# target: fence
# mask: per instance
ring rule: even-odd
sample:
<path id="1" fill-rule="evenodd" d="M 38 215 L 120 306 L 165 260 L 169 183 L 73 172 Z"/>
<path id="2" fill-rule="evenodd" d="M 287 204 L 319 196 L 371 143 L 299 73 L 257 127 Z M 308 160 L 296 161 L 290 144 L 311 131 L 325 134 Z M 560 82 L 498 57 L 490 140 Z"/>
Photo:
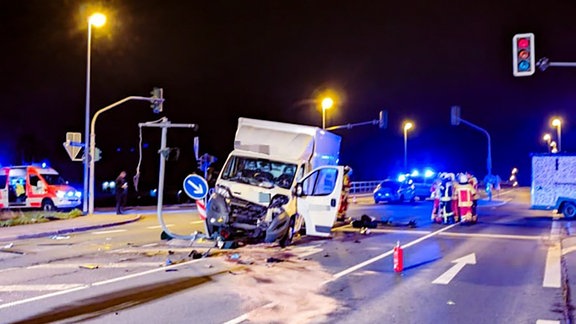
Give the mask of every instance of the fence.
<path id="1" fill-rule="evenodd" d="M 374 181 L 359 181 L 351 182 L 350 194 L 351 193 L 371 193 L 377 186 L 381 181 L 382 180 L 376 180 Z"/>

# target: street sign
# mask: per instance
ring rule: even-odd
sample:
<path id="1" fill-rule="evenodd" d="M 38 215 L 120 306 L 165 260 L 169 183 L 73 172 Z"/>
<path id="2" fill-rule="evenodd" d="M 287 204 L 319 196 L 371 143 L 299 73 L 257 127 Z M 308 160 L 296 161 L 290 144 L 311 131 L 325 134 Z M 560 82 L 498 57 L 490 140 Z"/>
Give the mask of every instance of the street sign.
<path id="1" fill-rule="evenodd" d="M 198 200 L 203 199 L 207 195 L 208 191 L 208 185 L 205 179 L 199 175 L 191 174 L 184 179 L 183 186 L 185 192 L 190 198 Z"/>
<path id="2" fill-rule="evenodd" d="M 67 132 L 66 135 L 66 141 L 64 144 L 64 146 L 67 152 L 72 160 L 75 160 L 80 150 L 82 149 L 83 145 L 78 145 L 76 144 L 81 142 L 81 133 L 77 132 Z"/>

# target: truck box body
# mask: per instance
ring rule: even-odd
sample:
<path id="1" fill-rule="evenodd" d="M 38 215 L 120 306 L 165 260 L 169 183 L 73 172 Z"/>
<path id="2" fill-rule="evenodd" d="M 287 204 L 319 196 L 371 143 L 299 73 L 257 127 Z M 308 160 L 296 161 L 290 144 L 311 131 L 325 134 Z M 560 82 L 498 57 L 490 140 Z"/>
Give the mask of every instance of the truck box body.
<path id="1" fill-rule="evenodd" d="M 532 161 L 531 205 L 533 209 L 558 209 L 563 201 L 567 199 L 576 199 L 576 155 L 560 154 L 532 154 Z"/>
<path id="2" fill-rule="evenodd" d="M 268 155 L 273 159 L 279 158 L 283 160 L 298 161 L 305 161 L 309 163 L 311 168 L 315 168 L 326 165 L 338 165 L 341 137 L 316 127 L 245 118 L 239 118 L 238 127 L 235 138 L 234 146 L 235 150 L 246 151 Z"/>

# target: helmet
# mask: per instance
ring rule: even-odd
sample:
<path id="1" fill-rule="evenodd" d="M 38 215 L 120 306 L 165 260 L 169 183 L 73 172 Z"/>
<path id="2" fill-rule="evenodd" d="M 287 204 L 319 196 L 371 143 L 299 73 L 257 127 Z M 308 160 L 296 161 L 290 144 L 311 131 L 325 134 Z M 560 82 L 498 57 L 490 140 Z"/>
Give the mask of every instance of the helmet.
<path id="1" fill-rule="evenodd" d="M 460 184 L 464 184 L 468 183 L 468 178 L 466 174 L 462 173 L 460 173 L 458 177 L 458 181 Z"/>
<path id="2" fill-rule="evenodd" d="M 350 166 L 346 165 L 344 168 L 344 174 L 351 175 L 352 173 L 352 168 Z"/>

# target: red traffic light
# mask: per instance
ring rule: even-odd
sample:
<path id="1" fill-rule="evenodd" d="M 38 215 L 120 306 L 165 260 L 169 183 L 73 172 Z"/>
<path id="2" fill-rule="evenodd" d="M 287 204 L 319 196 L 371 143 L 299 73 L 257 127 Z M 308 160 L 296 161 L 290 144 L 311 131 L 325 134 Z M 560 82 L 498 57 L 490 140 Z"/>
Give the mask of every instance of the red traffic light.
<path id="1" fill-rule="evenodd" d="M 517 46 L 520 48 L 528 48 L 530 46 L 530 42 L 529 38 L 519 38 L 517 42 Z"/>

